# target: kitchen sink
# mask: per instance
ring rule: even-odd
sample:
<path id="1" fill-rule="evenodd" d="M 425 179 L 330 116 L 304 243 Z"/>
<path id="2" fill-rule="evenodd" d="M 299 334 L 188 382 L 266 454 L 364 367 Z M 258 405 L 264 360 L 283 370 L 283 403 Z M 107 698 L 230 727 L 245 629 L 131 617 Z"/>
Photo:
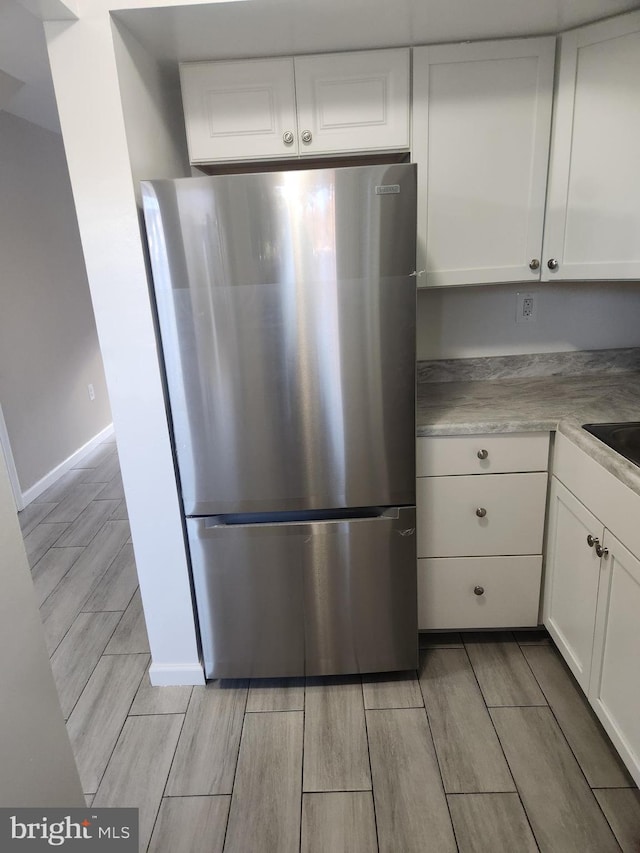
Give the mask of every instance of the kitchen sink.
<path id="1" fill-rule="evenodd" d="M 583 428 L 618 453 L 640 467 L 640 422 L 623 423 L 584 424 Z"/>

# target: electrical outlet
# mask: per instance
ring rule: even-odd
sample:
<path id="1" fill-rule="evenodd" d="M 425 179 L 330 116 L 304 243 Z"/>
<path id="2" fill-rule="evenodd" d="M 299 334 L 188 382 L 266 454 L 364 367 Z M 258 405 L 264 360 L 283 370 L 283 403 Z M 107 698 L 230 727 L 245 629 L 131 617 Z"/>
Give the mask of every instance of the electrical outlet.
<path id="1" fill-rule="evenodd" d="M 88 387 L 88 395 L 90 400 L 93 401 L 95 400 L 95 392 L 93 384 L 89 383 L 87 387 Z"/>
<path id="2" fill-rule="evenodd" d="M 515 320 L 517 324 L 535 322 L 537 318 L 537 294 L 529 292 L 523 293 L 518 292 L 516 295 L 516 315 Z"/>

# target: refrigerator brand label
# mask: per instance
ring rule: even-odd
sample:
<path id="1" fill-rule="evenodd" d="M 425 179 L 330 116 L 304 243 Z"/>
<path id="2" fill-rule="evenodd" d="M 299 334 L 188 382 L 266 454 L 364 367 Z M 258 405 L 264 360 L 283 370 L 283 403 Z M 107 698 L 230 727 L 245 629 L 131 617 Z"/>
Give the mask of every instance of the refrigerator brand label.
<path id="1" fill-rule="evenodd" d="M 375 193 L 379 195 L 388 194 L 400 194 L 400 185 L 396 184 L 394 185 L 379 185 L 375 187 Z"/>

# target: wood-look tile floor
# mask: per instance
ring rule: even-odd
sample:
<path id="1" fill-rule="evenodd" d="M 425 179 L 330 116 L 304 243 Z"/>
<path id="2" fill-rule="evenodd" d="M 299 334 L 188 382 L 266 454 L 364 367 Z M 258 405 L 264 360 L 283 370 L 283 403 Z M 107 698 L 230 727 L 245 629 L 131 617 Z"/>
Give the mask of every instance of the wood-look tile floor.
<path id="1" fill-rule="evenodd" d="M 139 807 L 141 850 L 156 853 L 411 853 L 417 851 L 476 853 L 640 851 L 640 795 L 545 632 L 422 635 L 419 672 L 358 677 L 213 682 L 204 687 L 151 688 L 148 679 L 149 654 L 115 444 L 109 440 L 19 514 L 60 696 L 88 804 Z"/>

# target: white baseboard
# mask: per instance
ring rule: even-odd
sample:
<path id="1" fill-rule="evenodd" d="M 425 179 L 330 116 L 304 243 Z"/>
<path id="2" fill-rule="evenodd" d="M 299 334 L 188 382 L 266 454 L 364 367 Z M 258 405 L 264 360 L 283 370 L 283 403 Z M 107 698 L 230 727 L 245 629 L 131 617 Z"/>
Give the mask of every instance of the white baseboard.
<path id="1" fill-rule="evenodd" d="M 152 686 L 174 686 L 205 685 L 204 673 L 201 664 L 170 664 L 152 663 L 149 669 L 149 679 Z"/>
<path id="2" fill-rule="evenodd" d="M 75 452 L 22 494 L 23 507 L 25 507 L 38 497 L 52 485 L 64 474 L 72 468 L 78 466 L 79 462 L 105 440 L 112 435 L 114 431 L 113 424 L 110 424 L 88 442 Z"/>

